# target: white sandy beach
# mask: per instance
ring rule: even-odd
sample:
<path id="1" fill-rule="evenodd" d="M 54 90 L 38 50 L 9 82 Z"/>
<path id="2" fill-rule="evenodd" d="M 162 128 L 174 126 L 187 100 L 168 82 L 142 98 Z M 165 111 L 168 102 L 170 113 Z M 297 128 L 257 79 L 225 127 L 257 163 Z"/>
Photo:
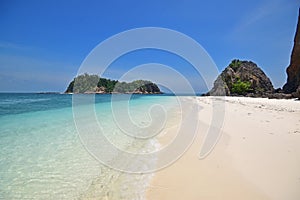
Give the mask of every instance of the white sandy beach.
<path id="1" fill-rule="evenodd" d="M 199 154 L 203 140 L 211 122 L 212 108 L 212 100 L 215 97 L 197 97 L 196 100 L 202 108 L 199 113 L 200 126 L 197 132 L 197 136 L 191 147 L 188 150 L 179 160 L 170 166 L 155 173 L 148 190 L 146 196 L 148 200 L 180 200 L 184 199 L 227 200 L 240 199 L 247 200 L 273 199 L 276 200 L 300 200 L 300 101 L 290 100 L 274 100 L 258 98 L 226 97 L 224 122 L 222 130 L 222 135 L 212 153 L 204 159 L 199 159 Z M 165 142 L 167 138 L 160 138 L 161 143 Z"/>

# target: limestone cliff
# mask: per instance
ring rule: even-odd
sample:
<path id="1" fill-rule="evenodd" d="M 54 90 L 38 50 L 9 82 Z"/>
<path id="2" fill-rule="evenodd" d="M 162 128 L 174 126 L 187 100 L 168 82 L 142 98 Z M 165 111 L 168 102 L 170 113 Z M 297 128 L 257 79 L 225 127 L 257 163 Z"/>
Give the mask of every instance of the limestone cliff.
<path id="1" fill-rule="evenodd" d="M 287 82 L 283 87 L 284 92 L 290 94 L 288 93 L 292 93 L 296 92 L 297 88 L 300 87 L 300 8 L 299 10 L 298 23 L 297 25 L 296 32 L 294 40 L 294 44 L 291 56 L 290 63 L 290 64 L 287 69 L 287 73 L 288 79 L 287 77 Z"/>

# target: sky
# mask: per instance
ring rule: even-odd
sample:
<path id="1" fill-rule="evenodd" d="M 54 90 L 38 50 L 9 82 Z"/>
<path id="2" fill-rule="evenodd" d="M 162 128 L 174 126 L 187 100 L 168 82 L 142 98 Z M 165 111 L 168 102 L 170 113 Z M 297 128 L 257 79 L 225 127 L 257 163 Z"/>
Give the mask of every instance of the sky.
<path id="1" fill-rule="evenodd" d="M 0 92 L 29 92 L 52 91 L 63 92 L 71 80 L 76 76 L 81 65 L 92 50 L 102 42 L 111 37 L 126 30 L 145 27 L 160 27 L 174 30 L 186 35 L 199 43 L 212 59 L 220 72 L 235 58 L 242 60 L 250 60 L 256 63 L 270 78 L 275 88 L 282 87 L 286 80 L 286 68 L 289 64 L 297 22 L 300 0 L 249 0 L 245 1 L 235 0 L 212 0 L 208 1 L 196 0 L 134 0 L 66 1 L 46 0 L 42 1 L 0 0 Z M 197 92 L 205 92 L 210 86 L 204 87 L 199 75 L 187 61 L 171 53 L 152 49 L 131 52 L 122 56 L 111 64 L 111 69 L 103 77 L 117 79 L 123 74 L 137 66 L 149 63 L 160 63 L 175 69 L 189 80 Z M 180 87 L 179 83 L 172 77 L 158 71 L 153 72 L 153 76 L 159 76 L 168 79 L 172 87 Z M 143 77 L 138 71 L 131 79 Z"/>

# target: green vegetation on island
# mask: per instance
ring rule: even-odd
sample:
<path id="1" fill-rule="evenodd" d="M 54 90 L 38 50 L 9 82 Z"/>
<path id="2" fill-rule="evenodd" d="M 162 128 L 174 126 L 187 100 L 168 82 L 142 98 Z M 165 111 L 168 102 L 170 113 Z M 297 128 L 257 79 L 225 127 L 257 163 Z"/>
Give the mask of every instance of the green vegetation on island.
<path id="1" fill-rule="evenodd" d="M 230 67 L 234 70 L 236 71 L 238 69 L 242 63 L 239 59 L 236 59 L 232 60 L 233 61 L 229 64 L 229 68 Z"/>
<path id="2" fill-rule="evenodd" d="M 116 80 L 107 79 L 105 78 L 101 78 L 97 75 L 90 75 L 86 73 L 78 76 L 73 79 L 73 80 L 69 85 L 65 93 L 97 93 L 101 94 L 118 93 L 124 93 L 147 94 L 160 94 L 162 93 L 159 88 L 156 84 L 146 80 L 137 80 L 129 83 L 125 82 L 120 82 Z"/>
<path id="3" fill-rule="evenodd" d="M 235 83 L 233 83 L 232 88 L 232 92 L 237 94 L 240 95 L 244 95 L 248 93 L 249 91 L 250 93 L 251 87 L 251 82 L 247 81 L 243 81 L 239 80 Z"/>

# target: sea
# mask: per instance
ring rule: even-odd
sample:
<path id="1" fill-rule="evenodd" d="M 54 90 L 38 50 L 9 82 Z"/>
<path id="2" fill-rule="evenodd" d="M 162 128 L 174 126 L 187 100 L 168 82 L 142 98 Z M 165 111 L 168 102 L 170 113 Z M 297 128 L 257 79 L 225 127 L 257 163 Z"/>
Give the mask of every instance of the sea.
<path id="1" fill-rule="evenodd" d="M 67 94 L 10 93 L 0 93 L 0 199 L 120 199 L 144 199 L 146 190 L 150 183 L 153 173 L 127 173 L 106 165 L 89 152 L 82 141 L 74 119 L 74 106 L 80 106 L 84 109 L 86 105 L 74 105 L 73 99 L 75 95 Z M 160 145 L 154 138 L 146 140 L 135 140 L 128 136 L 124 137 L 122 131 L 118 126 L 112 111 L 112 95 L 103 94 L 101 95 L 93 95 L 93 106 L 96 118 L 101 126 L 103 133 L 112 143 L 125 151 L 148 152 L 155 151 Z M 121 95 L 114 101 L 115 107 L 126 105 L 125 100 L 130 107 L 131 118 L 136 124 L 145 125 L 152 122 L 150 109 L 156 105 L 162 106 L 166 112 L 172 111 L 176 102 L 174 96 L 164 95 L 131 95 Z M 98 146 L 101 152 L 110 151 L 104 146 Z M 147 164 L 155 165 L 155 158 Z M 113 159 L 120 159 L 117 154 Z M 85 121 L 89 122 L 88 117 Z"/>

